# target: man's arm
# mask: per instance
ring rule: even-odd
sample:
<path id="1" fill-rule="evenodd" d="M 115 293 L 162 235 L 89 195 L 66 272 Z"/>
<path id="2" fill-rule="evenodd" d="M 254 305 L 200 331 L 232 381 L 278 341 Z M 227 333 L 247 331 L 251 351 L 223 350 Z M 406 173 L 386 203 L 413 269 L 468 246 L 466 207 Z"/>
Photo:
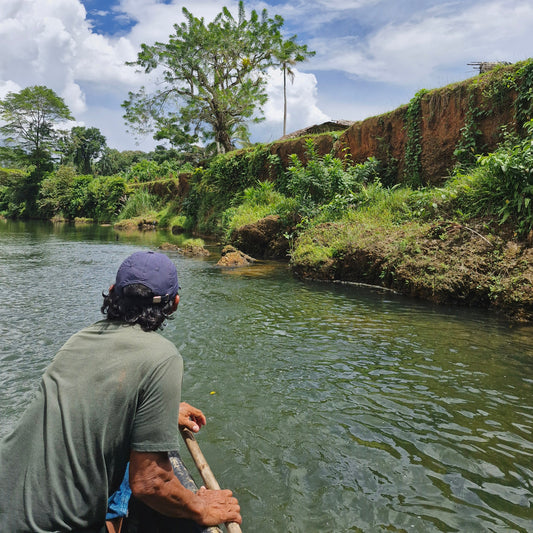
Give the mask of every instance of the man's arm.
<path id="1" fill-rule="evenodd" d="M 237 499 L 233 497 L 231 491 L 227 490 L 214 491 L 201 488 L 196 494 L 186 489 L 175 476 L 166 452 L 153 453 L 132 451 L 130 455 L 130 469 L 129 480 L 131 489 L 134 496 L 147 505 L 163 515 L 190 519 L 201 525 L 207 526 L 216 525 L 227 522 L 236 522 L 240 524 L 242 520 Z"/>

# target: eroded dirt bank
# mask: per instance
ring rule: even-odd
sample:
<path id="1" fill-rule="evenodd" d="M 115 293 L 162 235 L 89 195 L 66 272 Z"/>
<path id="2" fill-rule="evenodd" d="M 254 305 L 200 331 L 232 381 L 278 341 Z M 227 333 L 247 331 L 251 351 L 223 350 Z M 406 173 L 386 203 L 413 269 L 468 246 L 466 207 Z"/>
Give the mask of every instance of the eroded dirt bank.
<path id="1" fill-rule="evenodd" d="M 467 227 L 459 223 L 443 223 L 386 228 L 382 233 L 374 228 L 355 228 L 332 224 L 325 225 L 309 236 L 304 235 L 291 261 L 291 267 L 295 274 L 304 279 L 353 281 L 371 284 L 393 289 L 399 293 L 440 304 L 453 304 L 492 309 L 501 313 L 514 320 L 533 322 L 533 249 L 529 243 L 507 240 L 505 236 L 483 235 L 482 225 Z M 313 246 L 322 246 L 325 253 L 321 258 L 306 253 L 306 239 L 313 239 Z M 335 249 L 335 243 L 341 232 L 349 232 L 350 246 L 343 249 Z"/>
<path id="2" fill-rule="evenodd" d="M 504 231 L 497 235 L 486 232 L 484 220 L 467 226 L 455 222 L 417 223 L 386 227 L 366 227 L 331 223 L 323 224 L 300 236 L 292 250 L 277 217 L 271 216 L 254 224 L 244 226 L 235 232 L 233 242 L 241 250 L 259 259 L 270 258 L 290 260 L 290 269 L 300 278 L 309 280 L 354 282 L 370 284 L 387 288 L 408 296 L 440 304 L 450 304 L 491 309 L 513 320 L 529 322 L 533 321 L 533 249 L 530 240 L 518 241 Z"/>

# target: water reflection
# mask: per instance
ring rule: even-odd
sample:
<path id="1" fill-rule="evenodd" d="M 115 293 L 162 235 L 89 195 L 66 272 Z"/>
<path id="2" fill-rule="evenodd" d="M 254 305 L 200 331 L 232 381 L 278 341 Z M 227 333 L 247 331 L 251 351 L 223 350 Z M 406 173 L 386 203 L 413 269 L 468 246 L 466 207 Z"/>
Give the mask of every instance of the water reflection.
<path id="1" fill-rule="evenodd" d="M 179 266 L 181 293 L 180 311 L 164 333 L 180 347 L 186 362 L 185 390 L 187 399 L 208 413 L 208 424 L 200 436 L 203 450 L 221 482 L 236 492 L 242 504 L 246 531 L 533 531 L 533 402 L 532 327 L 513 326 L 487 313 L 463 309 L 435 307 L 369 288 L 303 283 L 290 277 L 285 264 L 267 263 L 240 270 L 216 269 L 215 258 L 196 260 L 168 252 Z M 31 226 L 23 225 L 0 230 L 1 307 L 10 311 L 1 318 L 0 434 L 17 418 L 48 360 L 71 333 L 99 318 L 100 292 L 108 287 L 122 258 L 140 247 L 157 247 L 168 235 L 137 234 L 134 241 L 107 228 Z"/>

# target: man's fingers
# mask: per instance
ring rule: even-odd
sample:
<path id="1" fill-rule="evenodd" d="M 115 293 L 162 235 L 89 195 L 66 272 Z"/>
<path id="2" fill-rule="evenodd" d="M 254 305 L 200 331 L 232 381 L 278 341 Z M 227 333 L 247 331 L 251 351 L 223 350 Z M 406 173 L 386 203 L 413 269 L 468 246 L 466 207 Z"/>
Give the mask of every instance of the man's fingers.
<path id="1" fill-rule="evenodd" d="M 240 514 L 240 507 L 237 499 L 232 496 L 232 492 L 226 489 L 222 490 L 208 490 L 203 487 L 198 490 L 197 494 L 202 500 L 204 504 L 204 510 L 203 525 L 213 525 L 228 522 L 242 523 L 242 518 Z"/>
<path id="2" fill-rule="evenodd" d="M 179 424 L 188 428 L 195 433 L 199 431 L 200 428 L 206 424 L 206 418 L 202 411 L 196 408 L 185 402 L 181 402 L 179 412 Z"/>

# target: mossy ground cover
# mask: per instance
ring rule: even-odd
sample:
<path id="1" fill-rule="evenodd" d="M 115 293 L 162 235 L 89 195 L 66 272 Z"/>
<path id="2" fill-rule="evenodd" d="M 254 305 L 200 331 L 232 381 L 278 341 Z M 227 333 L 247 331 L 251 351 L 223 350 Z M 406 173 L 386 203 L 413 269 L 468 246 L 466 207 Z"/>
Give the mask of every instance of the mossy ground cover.
<path id="1" fill-rule="evenodd" d="M 297 240 L 291 258 L 291 268 L 301 278 L 333 281 L 338 280 L 365 283 L 393 289 L 400 293 L 441 304 L 457 304 L 498 309 L 515 319 L 533 320 L 533 251 L 527 242 L 508 241 L 507 236 L 486 232 L 485 221 L 471 222 L 473 227 L 454 222 L 421 223 L 416 220 L 395 225 L 374 219 L 361 217 L 357 220 L 346 222 L 322 223 L 304 231 Z"/>

